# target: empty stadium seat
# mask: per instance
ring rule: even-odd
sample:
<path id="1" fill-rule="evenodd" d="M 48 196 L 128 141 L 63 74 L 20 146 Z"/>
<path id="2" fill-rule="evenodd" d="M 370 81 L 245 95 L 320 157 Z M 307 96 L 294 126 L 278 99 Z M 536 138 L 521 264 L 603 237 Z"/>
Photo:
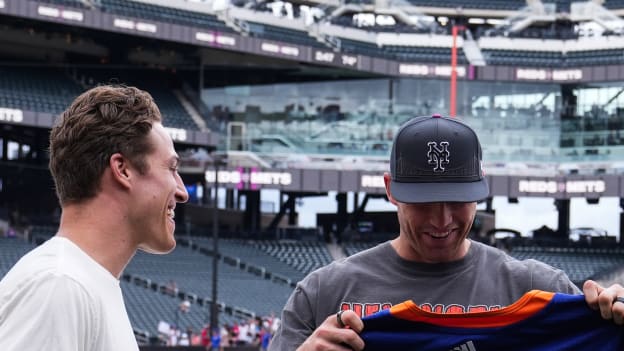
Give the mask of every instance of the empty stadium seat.
<path id="1" fill-rule="evenodd" d="M 11 66 L 0 66 L 0 106 L 38 112 L 45 112 L 55 114 L 59 114 L 83 91 L 82 87 L 71 79 L 70 75 L 63 70 L 49 67 Z"/>
<path id="2" fill-rule="evenodd" d="M 535 259 L 551 265 L 564 271 L 575 284 L 580 285 L 586 280 L 599 273 L 621 267 L 624 263 L 624 252 L 620 249 L 562 247 L 522 246 L 512 248 L 510 255 L 519 259 Z"/>
<path id="3" fill-rule="evenodd" d="M 126 268 L 125 273 L 148 278 L 152 281 L 164 283 L 174 280 L 180 290 L 202 296 L 210 297 L 212 289 L 212 256 L 190 248 L 179 245 L 174 251 L 167 255 L 161 256 L 138 252 Z M 218 291 L 218 300 L 230 306 L 237 306 L 261 316 L 279 312 L 285 303 L 292 290 L 291 286 L 285 284 L 277 283 L 254 274 L 226 264 L 220 263 L 218 273 L 219 280 Z M 258 300 L 258 292 L 262 292 L 263 296 L 262 302 Z"/>
<path id="4" fill-rule="evenodd" d="M 135 86 L 150 93 L 158 106 L 163 118 L 163 124 L 167 127 L 179 128 L 189 130 L 199 130 L 198 126 L 173 93 L 173 87 L 169 85 L 170 73 L 156 70 L 129 70 L 105 68 L 103 69 L 79 69 L 78 74 L 87 86 L 94 86 L 99 84 L 116 83 L 131 85 Z"/>
<path id="5" fill-rule="evenodd" d="M 209 14 L 183 10 L 171 7 L 160 6 L 149 4 L 143 2 L 120 0 L 101 0 L 97 2 L 102 10 L 102 11 L 114 14 L 164 22 L 195 27 L 200 27 L 226 33 L 234 33 L 235 31 L 227 26 L 214 15 Z"/>

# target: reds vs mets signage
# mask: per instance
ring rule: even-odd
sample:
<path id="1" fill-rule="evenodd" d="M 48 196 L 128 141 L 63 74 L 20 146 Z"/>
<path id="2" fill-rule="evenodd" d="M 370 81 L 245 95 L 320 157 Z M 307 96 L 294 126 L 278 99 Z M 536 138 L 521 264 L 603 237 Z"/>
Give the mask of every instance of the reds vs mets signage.
<path id="1" fill-rule="evenodd" d="M 248 169 L 240 168 L 236 170 L 222 170 L 218 172 L 218 182 L 224 186 L 233 185 L 238 189 L 244 189 L 255 190 L 265 186 L 290 186 L 293 180 L 290 172 L 280 172 L 260 171 L 255 168 Z M 209 170 L 205 172 L 205 178 L 207 183 L 214 184 L 217 172 L 214 170 Z"/>
<path id="2" fill-rule="evenodd" d="M 511 177 L 510 188 L 510 196 L 540 196 L 560 198 L 582 197 L 597 198 L 603 196 L 620 196 L 620 183 L 618 177 L 609 175 L 600 177 L 577 177 L 571 178 L 567 177 L 541 178 L 529 178 Z"/>
<path id="3" fill-rule="evenodd" d="M 384 194 L 385 190 L 383 171 L 369 172 L 350 170 L 330 170 L 308 169 L 290 170 L 280 169 L 238 168 L 229 168 L 218 171 L 219 186 L 224 188 L 244 190 L 277 189 L 292 191 L 333 191 L 346 192 L 351 191 L 375 194 Z M 521 197 L 543 197 L 559 199 L 564 199 L 576 197 L 596 198 L 603 197 L 624 197 L 624 176 L 607 174 L 599 176 L 568 176 L 542 177 L 494 175 L 487 176 L 490 189 L 490 196 Z M 441 171 L 446 167 L 445 160 L 451 158 L 439 144 L 431 146 L 432 150 L 429 158 L 432 169 L 437 168 Z M 215 181 L 215 169 L 209 169 L 204 172 L 207 186 L 213 185 Z"/>

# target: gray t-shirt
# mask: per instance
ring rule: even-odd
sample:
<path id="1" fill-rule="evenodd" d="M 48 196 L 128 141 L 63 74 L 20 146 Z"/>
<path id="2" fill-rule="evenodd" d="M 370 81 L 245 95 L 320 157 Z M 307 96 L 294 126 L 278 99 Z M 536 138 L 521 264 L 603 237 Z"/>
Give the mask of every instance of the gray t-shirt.
<path id="1" fill-rule="evenodd" d="M 298 284 L 283 309 L 281 324 L 271 343 L 269 350 L 293 351 L 330 315 L 347 308 L 365 316 L 410 299 L 424 309 L 442 313 L 478 311 L 497 309 L 511 304 L 527 292 L 535 289 L 547 291 L 576 294 L 580 293 L 579 288 L 572 283 L 564 272 L 532 259 L 520 261 L 495 248 L 473 241 L 466 256 L 458 261 L 438 264 L 417 263 L 402 259 L 388 242 L 330 264 L 311 273 Z"/>

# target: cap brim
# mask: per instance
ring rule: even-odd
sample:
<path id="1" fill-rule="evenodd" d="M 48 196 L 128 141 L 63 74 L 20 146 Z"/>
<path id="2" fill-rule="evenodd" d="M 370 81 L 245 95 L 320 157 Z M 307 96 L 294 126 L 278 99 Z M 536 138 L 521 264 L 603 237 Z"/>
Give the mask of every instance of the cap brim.
<path id="1" fill-rule="evenodd" d="M 391 181 L 390 186 L 390 191 L 395 200 L 405 203 L 419 203 L 442 202 L 476 202 L 486 199 L 489 195 L 489 187 L 485 177 L 479 181 L 475 182 L 449 183 L 411 183 Z"/>

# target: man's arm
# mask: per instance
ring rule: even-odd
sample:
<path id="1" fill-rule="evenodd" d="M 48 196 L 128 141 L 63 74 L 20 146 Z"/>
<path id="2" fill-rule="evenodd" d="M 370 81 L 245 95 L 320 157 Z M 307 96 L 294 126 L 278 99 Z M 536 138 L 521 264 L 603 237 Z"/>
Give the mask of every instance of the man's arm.
<path id="1" fill-rule="evenodd" d="M 315 328 L 314 315 L 312 311 L 311 303 L 304 289 L 301 285 L 306 283 L 305 281 L 298 284 L 286 303 L 282 311 L 280 324 L 278 329 L 273 337 L 269 346 L 269 351 L 292 351 L 302 344 L 309 335 L 311 335 Z"/>
<path id="2" fill-rule="evenodd" d="M 329 315 L 320 325 L 316 326 L 314 311 L 316 310 L 302 287 L 298 285 L 286 304 L 283 311 L 280 325 L 269 346 L 269 351 L 340 350 L 340 351 L 361 350 L 365 345 L 357 333 L 362 330 L 363 324 L 360 318 L 353 311 L 345 311 L 341 316 L 344 326 L 340 326 L 336 314 Z"/>
<path id="3" fill-rule="evenodd" d="M 336 314 L 329 315 L 326 319 L 305 341 L 296 351 L 316 350 L 359 351 L 364 348 L 364 343 L 359 334 L 363 328 L 363 322 L 354 311 L 347 310 L 339 316 Z"/>

